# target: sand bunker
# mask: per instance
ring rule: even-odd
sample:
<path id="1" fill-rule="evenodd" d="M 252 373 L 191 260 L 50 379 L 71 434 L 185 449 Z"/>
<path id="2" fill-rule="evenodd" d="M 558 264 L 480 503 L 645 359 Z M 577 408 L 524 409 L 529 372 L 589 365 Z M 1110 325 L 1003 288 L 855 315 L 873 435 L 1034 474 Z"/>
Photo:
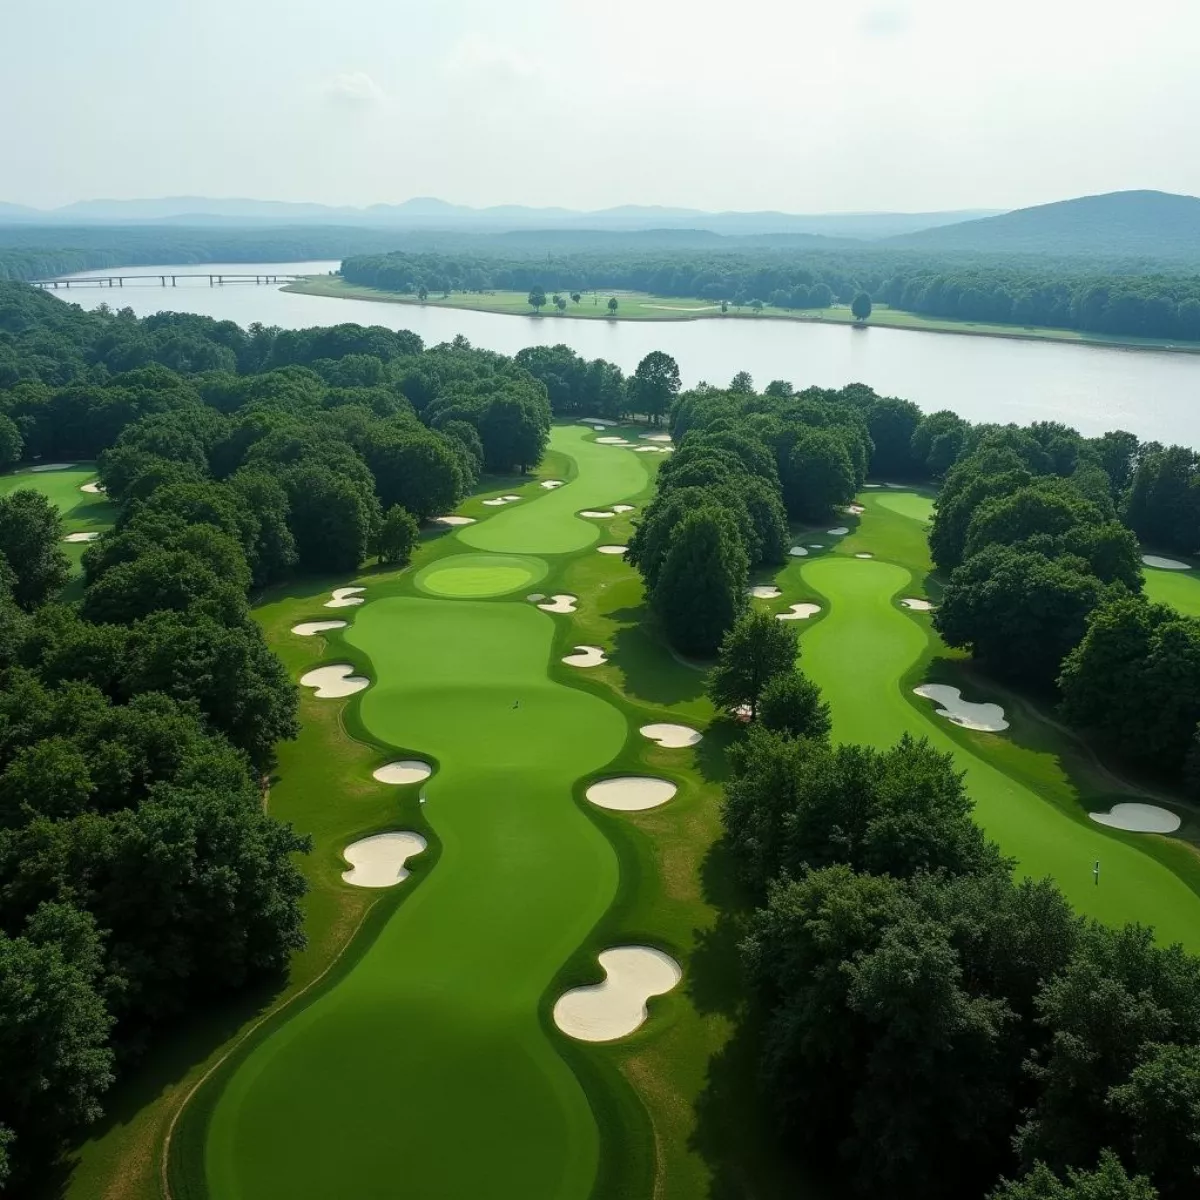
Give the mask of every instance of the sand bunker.
<path id="1" fill-rule="evenodd" d="M 905 607 L 914 611 L 932 611 L 934 606 L 930 601 L 918 598 L 904 598 L 899 602 Z"/>
<path id="2" fill-rule="evenodd" d="M 600 418 L 582 418 L 580 423 L 589 424 L 598 427 L 615 427 L 618 423 L 618 421 Z"/>
<path id="3" fill-rule="evenodd" d="M 856 559 L 869 559 L 873 557 L 872 553 L 864 552 L 860 552 L 855 554 Z"/>
<path id="4" fill-rule="evenodd" d="M 577 596 L 570 594 L 555 594 L 546 602 L 536 605 L 543 611 L 554 613 L 576 613 Z"/>
<path id="5" fill-rule="evenodd" d="M 634 448 L 635 452 L 642 453 L 655 453 L 659 452 L 658 447 L 652 446 L 636 446 Z"/>
<path id="6" fill-rule="evenodd" d="M 808 549 L 802 546 L 793 546 L 789 551 L 789 556 L 802 557 L 809 555 Z"/>
<path id="7" fill-rule="evenodd" d="M 54 463 L 42 464 L 34 466 L 30 469 L 35 473 L 64 470 L 74 467 L 75 463 L 63 462 L 56 462 Z"/>
<path id="8" fill-rule="evenodd" d="M 450 528 L 463 526 L 475 523 L 475 519 L 463 516 L 451 515 L 444 515 L 432 519 L 431 524 L 438 526 Z"/>
<path id="9" fill-rule="evenodd" d="M 99 532 L 91 531 L 89 532 L 77 532 L 66 535 L 62 540 L 67 543 L 83 543 L 97 541 L 101 535 Z"/>
<path id="10" fill-rule="evenodd" d="M 568 990 L 556 1002 L 553 1011 L 554 1021 L 560 1030 L 575 1039 L 590 1042 L 606 1042 L 634 1033 L 648 1017 L 647 1002 L 649 998 L 669 992 L 679 983 L 682 973 L 677 961 L 659 950 L 644 946 L 615 947 L 600 953 L 597 960 L 607 975 L 603 983 Z"/>
<path id="11" fill-rule="evenodd" d="M 702 733 L 685 725 L 666 723 L 644 725 L 640 729 L 641 734 L 665 748 L 682 748 L 695 745 L 702 740 Z"/>
<path id="12" fill-rule="evenodd" d="M 365 591 L 365 587 L 346 587 L 335 589 L 332 593 L 332 599 L 322 606 L 330 608 L 338 608 L 356 606 L 363 603 L 365 599 L 359 594 Z"/>
<path id="13" fill-rule="evenodd" d="M 104 494 L 105 490 L 103 486 L 95 482 L 90 482 L 81 486 L 80 491 L 90 494 Z"/>
<path id="14" fill-rule="evenodd" d="M 516 494 L 506 494 L 500 498 L 509 503 L 520 501 L 523 497 Z"/>
<path id="15" fill-rule="evenodd" d="M 664 432 L 652 433 L 638 435 L 641 439 L 658 443 L 670 443 L 672 440 L 671 434 Z"/>
<path id="16" fill-rule="evenodd" d="M 872 489 L 881 487 L 882 485 L 878 483 L 866 483 L 864 486 L 867 488 L 872 488 Z"/>
<path id="17" fill-rule="evenodd" d="M 608 661 L 605 652 L 601 647 L 585 645 L 578 645 L 574 647 L 575 653 L 562 657 L 562 663 L 580 668 L 588 668 L 598 666 Z"/>
<path id="18" fill-rule="evenodd" d="M 848 507 L 846 511 L 853 515 L 862 515 L 865 511 L 864 507 L 856 504 L 853 504 Z"/>
<path id="19" fill-rule="evenodd" d="M 819 605 L 811 603 L 799 603 L 790 606 L 790 611 L 776 615 L 778 620 L 802 620 L 807 619 L 821 611 Z"/>
<path id="20" fill-rule="evenodd" d="M 433 769 L 429 763 L 416 759 L 405 759 L 392 762 L 378 768 L 373 773 L 373 778 L 382 783 L 393 785 L 409 785 L 421 782 L 430 777 Z"/>
<path id="21" fill-rule="evenodd" d="M 554 489 L 563 485 L 564 481 L 553 479 L 542 481 L 540 485 L 542 488 L 549 489 Z"/>
<path id="22" fill-rule="evenodd" d="M 577 514 L 579 517 L 593 519 L 606 519 L 614 517 L 616 513 L 610 510 L 583 510 Z"/>
<path id="23" fill-rule="evenodd" d="M 343 881 L 360 887 L 377 888 L 390 887 L 403 881 L 411 874 L 404 866 L 407 859 L 426 850 L 427 842 L 420 834 L 408 831 L 391 831 L 364 838 L 345 847 L 342 855 L 352 866 L 342 874 Z"/>
<path id="24" fill-rule="evenodd" d="M 634 510 L 634 506 L 626 504 L 616 504 L 611 506 L 613 512 L 619 514 L 629 512 Z"/>
<path id="25" fill-rule="evenodd" d="M 759 599 L 774 599 L 780 597 L 782 593 L 777 586 L 760 584 L 751 586 L 748 590 L 748 594 L 753 597 Z"/>
<path id="26" fill-rule="evenodd" d="M 597 444 L 606 445 L 630 445 L 627 439 L 617 436 L 598 437 L 595 440 Z"/>
<path id="27" fill-rule="evenodd" d="M 502 506 L 510 502 L 501 496 L 496 498 L 487 499 L 482 502 L 485 506 Z"/>
<path id="28" fill-rule="evenodd" d="M 1188 570 L 1192 569 L 1188 563 L 1173 559 L 1155 555 L 1142 555 L 1142 561 L 1144 565 L 1163 570 Z"/>
<path id="29" fill-rule="evenodd" d="M 316 698 L 343 698 L 354 694 L 366 688 L 371 683 L 368 678 L 353 674 L 354 668 L 348 664 L 336 664 L 315 669 L 308 672 L 300 678 L 301 685 L 314 688 Z"/>
<path id="30" fill-rule="evenodd" d="M 622 555 L 626 552 L 627 547 L 623 545 L 604 545 L 597 547 L 599 553 L 610 555 Z"/>
<path id="31" fill-rule="evenodd" d="M 1008 728 L 1009 724 L 1005 718 L 1003 708 L 999 705 L 988 703 L 974 703 L 963 700 L 959 689 L 947 685 L 925 684 L 913 689 L 915 694 L 931 700 L 939 706 L 936 712 L 959 726 L 976 731 L 998 732 Z"/>
<path id="32" fill-rule="evenodd" d="M 293 626 L 291 632 L 303 637 L 311 637 L 325 632 L 347 627 L 347 622 L 340 620 L 304 622 Z"/>
<path id="33" fill-rule="evenodd" d="M 1157 806 L 1138 803 L 1120 803 L 1115 805 L 1106 813 L 1089 813 L 1090 819 L 1104 825 L 1128 831 L 1155 833 L 1172 833 L 1180 828 L 1181 818 L 1169 810 Z"/>
<path id="34" fill-rule="evenodd" d="M 587 799 L 598 806 L 613 811 L 642 811 L 660 806 L 670 800 L 677 791 L 676 785 L 670 781 L 648 777 L 620 776 L 599 781 L 587 788 L 586 795 Z"/>
<path id="35" fill-rule="evenodd" d="M 827 533 L 832 536 L 842 536 L 848 534 L 850 531 L 848 527 L 840 526 L 828 530 Z"/>

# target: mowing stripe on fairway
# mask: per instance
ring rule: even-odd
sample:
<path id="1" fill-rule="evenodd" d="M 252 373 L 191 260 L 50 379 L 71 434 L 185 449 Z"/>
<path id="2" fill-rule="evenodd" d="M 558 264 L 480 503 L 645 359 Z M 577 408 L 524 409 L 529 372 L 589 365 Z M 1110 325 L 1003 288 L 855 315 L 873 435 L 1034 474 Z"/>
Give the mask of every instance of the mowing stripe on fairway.
<path id="1" fill-rule="evenodd" d="M 1053 876 L 1078 910 L 1115 926 L 1132 920 L 1155 926 L 1163 942 L 1179 941 L 1192 950 L 1200 949 L 1200 898 L 1170 870 L 1136 848 L 1077 822 L 1022 784 L 963 747 L 937 724 L 943 718 L 923 715 L 908 699 L 900 682 L 928 649 L 930 636 L 919 622 L 896 605 L 895 596 L 908 594 L 913 585 L 911 572 L 893 563 L 837 555 L 806 563 L 802 572 L 805 583 L 829 601 L 828 616 L 802 634 L 802 665 L 832 704 L 835 740 L 889 746 L 906 733 L 927 737 L 939 751 L 952 751 L 975 801 L 977 820 L 1005 853 L 1018 858 L 1018 874 Z M 1091 868 L 1096 858 L 1103 862 L 1102 885 L 1094 886 Z"/>

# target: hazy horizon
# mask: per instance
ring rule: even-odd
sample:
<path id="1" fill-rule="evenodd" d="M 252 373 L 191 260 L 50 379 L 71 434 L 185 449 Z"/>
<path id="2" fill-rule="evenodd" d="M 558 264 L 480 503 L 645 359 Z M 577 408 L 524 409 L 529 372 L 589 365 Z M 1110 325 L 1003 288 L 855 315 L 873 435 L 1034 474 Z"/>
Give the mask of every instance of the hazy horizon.
<path id="1" fill-rule="evenodd" d="M 717 20 L 683 0 L 616 0 L 600 7 L 450 0 L 394 6 L 379 0 L 346 0 L 334 21 L 319 0 L 215 0 L 203 7 L 128 0 L 117 11 L 74 0 L 10 0 L 0 23 L 8 44 L 41 50 L 13 57 L 0 80 L 0 106 L 19 117 L 0 129 L 0 199 L 46 209 L 91 199 L 203 196 L 362 206 L 430 196 L 473 207 L 512 204 L 592 210 L 631 203 L 719 211 L 774 210 L 800 214 L 1006 209 L 1128 188 L 1200 194 L 1200 162 L 1178 150 L 1190 142 L 1200 86 L 1190 55 L 1200 35 L 1200 11 L 1181 0 L 1148 0 L 1137 8 L 1014 0 L 999 15 L 945 0 L 854 0 L 813 11 L 773 0 Z"/>

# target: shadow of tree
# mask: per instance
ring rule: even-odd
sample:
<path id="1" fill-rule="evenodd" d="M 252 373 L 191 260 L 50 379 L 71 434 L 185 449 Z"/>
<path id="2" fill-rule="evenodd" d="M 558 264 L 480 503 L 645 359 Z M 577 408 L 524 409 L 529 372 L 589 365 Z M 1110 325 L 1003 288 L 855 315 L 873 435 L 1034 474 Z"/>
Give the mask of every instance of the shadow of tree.
<path id="1" fill-rule="evenodd" d="M 614 658 L 624 675 L 624 690 L 630 698 L 659 706 L 669 706 L 698 699 L 704 694 L 706 676 L 705 672 L 686 665 L 673 657 L 648 626 L 648 616 L 644 607 L 619 609 L 607 615 L 621 626 L 613 636 Z"/>

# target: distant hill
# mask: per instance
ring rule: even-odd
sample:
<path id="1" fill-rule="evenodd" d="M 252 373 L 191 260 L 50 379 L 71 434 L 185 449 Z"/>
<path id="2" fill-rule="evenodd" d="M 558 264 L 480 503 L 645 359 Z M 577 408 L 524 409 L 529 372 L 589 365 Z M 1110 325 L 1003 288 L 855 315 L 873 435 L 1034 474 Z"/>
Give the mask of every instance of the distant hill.
<path id="1" fill-rule="evenodd" d="M 865 240 L 874 240 L 991 215 L 995 210 L 969 210 L 927 213 L 875 213 L 793 214 L 772 211 L 711 213 L 696 209 L 627 205 L 589 212 L 561 208 L 509 205 L 475 208 L 428 197 L 414 198 L 399 204 L 376 204 L 363 208 L 249 199 L 184 196 L 153 199 L 79 201 L 56 209 L 42 210 L 0 203 L 0 223 L 56 225 L 158 223 L 189 226 L 314 225 L 330 224 L 413 231 L 501 233 L 523 230 L 572 230 L 590 232 L 697 231 L 733 237 L 796 235 Z"/>
<path id="2" fill-rule="evenodd" d="M 1074 199 L 1016 210 L 995 216 L 889 238 L 885 245 L 908 249 L 950 252 L 1122 256 L 1200 259 L 1200 198 L 1154 191 L 1124 191 Z"/>

